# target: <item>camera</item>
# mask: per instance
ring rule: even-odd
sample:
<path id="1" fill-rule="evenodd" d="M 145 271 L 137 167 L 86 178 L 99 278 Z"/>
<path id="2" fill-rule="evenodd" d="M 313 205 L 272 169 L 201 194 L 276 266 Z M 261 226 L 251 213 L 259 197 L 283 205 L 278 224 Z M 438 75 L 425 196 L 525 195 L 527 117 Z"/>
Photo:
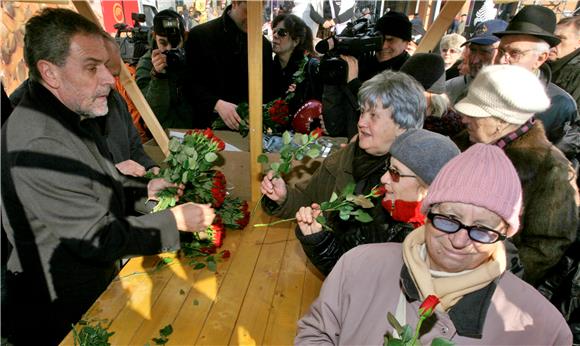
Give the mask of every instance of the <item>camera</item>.
<path id="1" fill-rule="evenodd" d="M 166 55 L 166 59 L 167 69 L 170 70 L 178 69 L 185 66 L 186 65 L 185 50 L 182 48 L 175 48 L 173 49 L 167 50 L 162 53 Z"/>
<path id="2" fill-rule="evenodd" d="M 320 62 L 319 71 L 321 77 L 324 83 L 334 85 L 343 84 L 346 82 L 348 71 L 348 64 L 340 58 L 341 54 L 353 56 L 359 58 L 363 55 L 377 51 L 382 49 L 383 41 L 383 36 L 379 33 L 375 33 L 373 27 L 369 25 L 367 18 L 361 18 L 356 21 L 349 23 L 340 35 L 336 35 L 329 38 L 318 43 L 315 48 L 317 52 L 324 55 Z"/>
<path id="3" fill-rule="evenodd" d="M 118 43 L 123 61 L 132 65 L 137 63 L 141 56 L 145 54 L 149 48 L 148 36 L 150 28 L 141 24 L 145 22 L 146 19 L 145 14 L 139 13 L 132 13 L 131 17 L 133 21 L 133 28 L 124 23 L 118 23 L 113 26 L 117 31 L 115 38 L 116 42 Z"/>

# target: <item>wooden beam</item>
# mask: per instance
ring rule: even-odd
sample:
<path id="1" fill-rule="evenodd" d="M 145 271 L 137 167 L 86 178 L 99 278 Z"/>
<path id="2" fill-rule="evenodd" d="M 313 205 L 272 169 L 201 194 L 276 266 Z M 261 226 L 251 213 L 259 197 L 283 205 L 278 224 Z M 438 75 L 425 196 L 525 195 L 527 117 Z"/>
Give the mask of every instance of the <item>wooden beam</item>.
<path id="1" fill-rule="evenodd" d="M 417 53 L 425 53 L 433 51 L 441 38 L 446 32 L 455 17 L 462 8 L 466 1 L 466 0 L 460 1 L 447 1 L 436 20 L 426 33 L 416 50 Z"/>
<path id="2" fill-rule="evenodd" d="M 262 170 L 261 164 L 257 163 L 257 158 L 262 152 L 262 105 L 263 101 L 262 88 L 263 83 L 262 78 L 262 47 L 262 1 L 247 1 L 247 8 L 248 65 L 249 83 L 249 104 L 250 126 L 249 134 L 250 144 L 250 169 L 251 199 L 253 204 L 259 200 L 261 194 L 260 189 L 260 181 Z"/>
<path id="3" fill-rule="evenodd" d="M 131 100 L 134 104 L 163 153 L 167 156 L 169 153 L 168 144 L 169 140 L 167 135 L 153 112 L 127 68 L 123 63 L 121 69 L 120 80 Z M 94 13 L 88 1 L 78 1 L 72 1 L 79 14 L 101 26 L 100 21 Z"/>

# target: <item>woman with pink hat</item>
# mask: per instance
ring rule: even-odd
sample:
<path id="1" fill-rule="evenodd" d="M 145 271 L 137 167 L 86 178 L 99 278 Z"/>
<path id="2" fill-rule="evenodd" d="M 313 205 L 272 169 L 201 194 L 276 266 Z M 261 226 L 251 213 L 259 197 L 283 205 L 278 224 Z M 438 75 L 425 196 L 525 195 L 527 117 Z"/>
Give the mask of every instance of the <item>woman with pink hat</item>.
<path id="1" fill-rule="evenodd" d="M 562 315 L 536 290 L 508 271 L 504 240 L 515 235 L 520 227 L 519 217 L 522 204 L 522 189 L 516 170 L 501 149 L 494 145 L 475 144 L 470 149 L 449 161 L 436 176 L 422 205 L 422 211 L 427 217 L 425 225 L 413 231 L 402 244 L 388 243 L 362 245 L 348 252 L 341 258 L 325 281 L 318 297 L 308 312 L 298 323 L 298 333 L 294 344 L 382 344 L 386 333 L 393 334 L 394 329 L 385 316 L 390 311 L 402 325 L 416 326 L 422 311 L 420 303 L 433 294 L 440 300 L 432 315 L 426 319 L 418 333 L 419 344 L 429 344 L 436 337 L 448 339 L 458 345 L 571 345 L 572 335 Z"/>

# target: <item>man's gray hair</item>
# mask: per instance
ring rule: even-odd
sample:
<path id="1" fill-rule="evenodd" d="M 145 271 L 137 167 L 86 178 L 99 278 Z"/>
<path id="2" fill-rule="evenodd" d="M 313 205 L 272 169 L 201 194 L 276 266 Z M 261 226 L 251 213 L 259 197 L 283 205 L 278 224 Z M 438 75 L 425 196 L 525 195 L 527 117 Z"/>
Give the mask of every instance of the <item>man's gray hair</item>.
<path id="1" fill-rule="evenodd" d="M 70 46 L 72 37 L 77 34 L 94 35 L 101 35 L 102 31 L 100 27 L 76 12 L 67 9 L 55 8 L 47 8 L 28 20 L 25 27 L 24 46 L 24 55 L 25 61 L 29 68 L 29 76 L 31 80 L 41 81 L 41 76 L 36 64 L 41 60 L 46 60 L 58 66 L 63 66 L 69 54 Z"/>
<path id="2" fill-rule="evenodd" d="M 380 100 L 384 109 L 389 108 L 392 113 L 392 118 L 394 122 L 402 128 L 408 129 L 413 128 L 422 128 L 426 109 L 426 100 L 423 87 L 413 78 L 404 73 L 387 70 L 380 73 L 362 84 L 358 94 L 358 99 L 360 107 L 375 107 Z"/>

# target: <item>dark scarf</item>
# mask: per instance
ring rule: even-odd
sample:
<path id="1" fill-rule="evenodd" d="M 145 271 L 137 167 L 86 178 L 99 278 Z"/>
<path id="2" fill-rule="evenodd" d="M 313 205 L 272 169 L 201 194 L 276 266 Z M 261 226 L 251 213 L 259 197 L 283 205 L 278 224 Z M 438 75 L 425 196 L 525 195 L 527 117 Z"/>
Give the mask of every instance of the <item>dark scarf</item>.
<path id="1" fill-rule="evenodd" d="M 390 157 L 389 153 L 382 156 L 376 156 L 369 154 L 358 146 L 358 141 L 354 152 L 354 156 L 352 164 L 353 179 L 357 184 L 355 191 L 357 193 L 365 193 L 369 192 L 371 188 L 380 183 L 380 177 L 384 174 L 385 170 L 386 160 Z"/>
<path id="2" fill-rule="evenodd" d="M 498 140 L 494 144 L 503 150 L 509 144 L 529 131 L 533 126 L 535 122 L 534 118 L 532 116 L 526 123 L 522 124 L 519 128 L 514 131 L 509 133 Z"/>

